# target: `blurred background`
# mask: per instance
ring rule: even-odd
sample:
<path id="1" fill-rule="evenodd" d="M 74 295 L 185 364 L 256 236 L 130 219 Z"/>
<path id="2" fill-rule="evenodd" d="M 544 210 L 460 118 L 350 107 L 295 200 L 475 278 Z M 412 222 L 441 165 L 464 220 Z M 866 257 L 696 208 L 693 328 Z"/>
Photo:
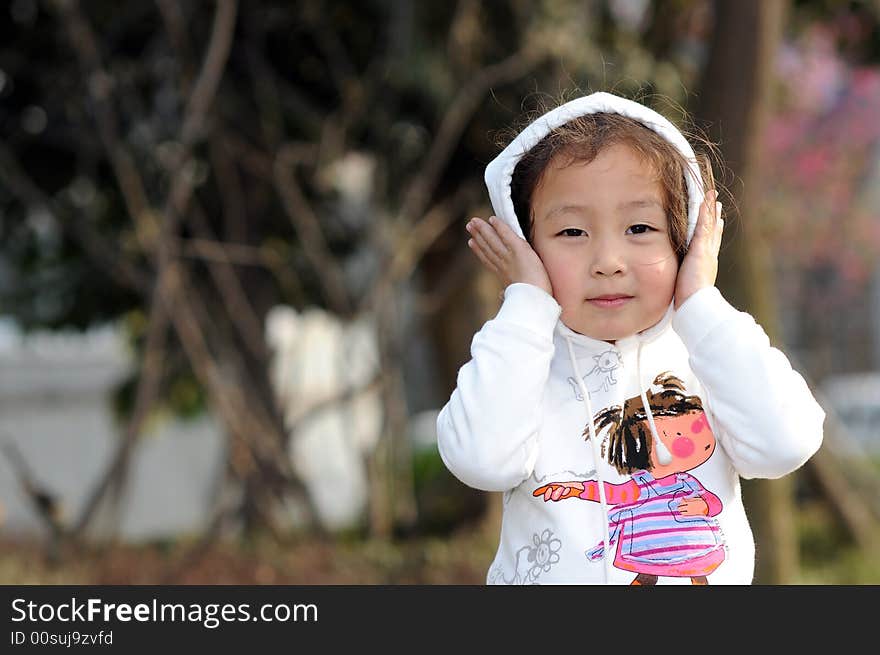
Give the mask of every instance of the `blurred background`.
<path id="1" fill-rule="evenodd" d="M 446 471 L 436 451 L 435 420 L 468 356 L 472 335 L 498 311 L 500 287 L 466 248 L 465 221 L 491 212 L 481 175 L 523 112 L 589 91 L 605 90 L 642 100 L 684 127 L 687 115 L 718 144 L 727 169 L 716 169 L 728 215 L 718 285 L 733 305 L 752 312 L 803 375 L 828 413 L 824 447 L 798 474 L 776 481 L 746 481 L 743 490 L 758 544 L 757 583 L 880 583 L 880 88 L 880 2 L 821 0 L 448 0 L 205 1 L 9 0 L 0 3 L 0 583 L 333 583 L 483 583 L 499 537 L 500 497 L 466 488 Z"/>

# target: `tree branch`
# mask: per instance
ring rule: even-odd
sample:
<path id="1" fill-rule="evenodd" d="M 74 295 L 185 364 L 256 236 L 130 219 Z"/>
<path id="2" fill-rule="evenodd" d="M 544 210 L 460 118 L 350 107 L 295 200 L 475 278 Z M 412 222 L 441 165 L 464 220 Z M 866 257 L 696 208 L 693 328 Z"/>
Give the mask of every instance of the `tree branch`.
<path id="1" fill-rule="evenodd" d="M 464 183 L 449 200 L 437 204 L 413 227 L 406 234 L 395 246 L 389 262 L 384 268 L 381 276 L 369 294 L 365 295 L 359 308 L 362 311 L 376 304 L 380 297 L 412 274 L 421 259 L 438 237 L 442 235 L 453 221 L 460 216 L 461 209 L 465 202 L 473 193 L 473 188 Z"/>
<path id="2" fill-rule="evenodd" d="M 69 38 L 84 74 L 89 95 L 95 107 L 95 118 L 100 138 L 108 157 L 128 211 L 138 227 L 136 231 L 144 246 L 148 251 L 150 236 L 159 231 L 149 204 L 142 179 L 132 156 L 118 135 L 118 121 L 111 98 L 113 79 L 103 68 L 94 32 L 82 13 L 77 0 L 54 0 L 54 4 L 67 28 Z"/>
<path id="3" fill-rule="evenodd" d="M 0 179 L 24 204 L 42 208 L 55 218 L 56 222 L 79 244 L 92 260 L 114 274 L 114 279 L 121 281 L 145 297 L 149 295 L 152 283 L 150 274 L 140 269 L 130 261 L 114 256 L 119 249 L 92 229 L 85 217 L 68 217 L 63 209 L 41 189 L 36 184 L 20 166 L 7 146 L 0 140 Z"/>
<path id="4" fill-rule="evenodd" d="M 242 244 L 195 238 L 186 239 L 171 238 L 171 252 L 176 257 L 191 258 L 226 264 L 262 267 L 271 271 L 279 281 L 287 293 L 293 296 L 298 307 L 305 305 L 305 293 L 297 278 L 290 273 L 290 267 L 280 254 L 270 247 L 265 245 L 259 247 Z"/>
<path id="5" fill-rule="evenodd" d="M 165 353 L 164 343 L 168 326 L 168 317 L 164 309 L 156 288 L 150 310 L 143 360 L 143 364 L 137 387 L 134 408 L 121 442 L 118 447 L 112 461 L 101 480 L 89 496 L 79 517 L 70 532 L 70 537 L 75 539 L 83 533 L 94 516 L 101 501 L 109 490 L 120 485 L 124 478 L 134 448 L 150 410 L 158 397 Z"/>
<path id="6" fill-rule="evenodd" d="M 351 306 L 342 269 L 330 252 L 320 226 L 320 222 L 305 198 L 295 178 L 295 167 L 308 155 L 313 153 L 311 146 L 296 144 L 286 144 L 280 148 L 275 158 L 274 169 L 275 186 L 282 199 L 284 208 L 304 246 L 304 252 L 314 267 L 322 286 L 323 291 L 332 312 L 345 316 L 350 314 Z"/>
<path id="7" fill-rule="evenodd" d="M 518 79 L 540 62 L 544 55 L 532 49 L 524 49 L 498 63 L 480 70 L 461 88 L 443 117 L 435 138 L 425 158 L 425 165 L 409 185 L 399 213 L 399 221 L 406 223 L 424 214 L 441 174 L 447 165 L 451 155 L 469 121 L 485 95 L 492 87 Z"/>
<path id="8" fill-rule="evenodd" d="M 224 301 L 228 316 L 237 327 L 242 339 L 257 359 L 261 361 L 265 360 L 266 352 L 264 333 L 259 319 L 238 277 L 228 263 L 213 261 L 208 266 L 216 287 Z M 214 236 L 200 206 L 196 205 L 190 214 L 192 218 L 189 222 L 195 233 L 204 238 L 210 239 Z"/>
<path id="9" fill-rule="evenodd" d="M 182 143 L 191 146 L 204 122 L 209 108 L 213 100 L 226 66 L 233 38 L 237 11 L 237 0 L 217 0 L 218 8 L 215 13 L 209 45 L 199 74 L 187 103 L 181 136 Z"/>
<path id="10" fill-rule="evenodd" d="M 156 0 L 157 5 L 172 47 L 177 53 L 182 72 L 181 85 L 185 93 L 189 93 L 192 81 L 191 58 L 190 46 L 186 28 L 186 20 L 181 9 L 180 3 L 176 0 Z"/>

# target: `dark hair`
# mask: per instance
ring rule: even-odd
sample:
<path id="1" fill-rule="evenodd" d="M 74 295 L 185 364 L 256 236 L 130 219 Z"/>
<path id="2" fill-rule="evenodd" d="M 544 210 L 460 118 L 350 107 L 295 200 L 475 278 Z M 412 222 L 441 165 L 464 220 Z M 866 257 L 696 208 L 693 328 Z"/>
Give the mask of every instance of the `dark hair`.
<path id="1" fill-rule="evenodd" d="M 534 216 L 531 205 L 534 192 L 551 162 L 556 165 L 588 164 L 606 147 L 621 144 L 628 146 L 652 166 L 658 177 L 662 190 L 664 211 L 667 213 L 670 239 L 680 264 L 687 250 L 688 196 L 685 174 L 689 174 L 688 160 L 676 147 L 658 133 L 634 119 L 615 113 L 599 112 L 578 117 L 553 130 L 520 159 L 514 169 L 511 182 L 511 194 L 514 210 L 526 240 L 531 244 L 534 236 Z M 696 154 L 705 190 L 715 188 L 711 162 L 706 154 Z M 688 135 L 705 146 L 714 154 L 714 145 L 702 136 Z"/>
<path id="2" fill-rule="evenodd" d="M 623 407 L 612 406 L 597 414 L 594 420 L 597 434 L 608 427 L 609 443 L 607 449 L 603 441 L 601 455 L 622 474 L 629 474 L 642 469 L 651 470 L 653 466 L 650 457 L 653 441 L 647 421 L 647 413 L 642 403 L 641 396 L 636 396 L 625 400 Z M 665 372 L 658 375 L 652 384 L 663 388 L 658 392 L 646 391 L 646 397 L 653 416 L 678 416 L 695 411 L 704 411 L 700 397 L 685 395 L 684 383 L 671 373 Z M 589 426 L 582 433 L 589 439 Z"/>

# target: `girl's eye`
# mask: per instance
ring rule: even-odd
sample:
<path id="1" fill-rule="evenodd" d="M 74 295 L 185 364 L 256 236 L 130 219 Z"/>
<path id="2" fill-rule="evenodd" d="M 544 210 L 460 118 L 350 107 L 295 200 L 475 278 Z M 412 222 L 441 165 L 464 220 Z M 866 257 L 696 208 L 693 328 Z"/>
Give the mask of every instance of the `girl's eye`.
<path id="1" fill-rule="evenodd" d="M 569 228 L 560 232 L 557 236 L 563 235 L 569 237 L 576 237 L 582 234 L 586 234 L 584 231 L 576 228 Z"/>
<path id="2" fill-rule="evenodd" d="M 629 233 L 631 229 L 633 234 L 642 234 L 647 233 L 655 230 L 652 227 L 644 224 L 637 224 L 630 227 L 627 231 Z"/>

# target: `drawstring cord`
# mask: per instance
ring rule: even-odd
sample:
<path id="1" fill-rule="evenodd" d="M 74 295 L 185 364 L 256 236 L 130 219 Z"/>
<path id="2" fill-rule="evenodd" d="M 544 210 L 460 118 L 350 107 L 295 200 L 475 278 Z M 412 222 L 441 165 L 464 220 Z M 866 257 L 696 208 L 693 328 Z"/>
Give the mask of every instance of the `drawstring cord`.
<path id="1" fill-rule="evenodd" d="M 574 370 L 576 380 L 587 407 L 587 422 L 593 454 L 599 497 L 603 518 L 603 538 L 604 582 L 608 583 L 611 577 L 613 559 L 610 552 L 609 514 L 604 485 L 604 481 L 599 464 L 601 460 L 600 447 L 595 430 L 591 397 L 581 376 L 570 337 L 565 336 L 572 366 Z M 659 437 L 652 414 L 642 382 L 641 369 L 641 353 L 644 342 L 639 341 L 636 359 L 637 381 L 653 440 L 653 449 L 657 456 L 658 463 L 665 466 L 672 462 L 671 455 L 663 442 Z"/>
<path id="2" fill-rule="evenodd" d="M 646 413 L 653 440 L 653 449 L 657 456 L 658 463 L 665 466 L 671 463 L 672 457 L 665 445 L 660 438 L 656 429 L 653 416 L 646 396 L 646 392 L 642 384 L 642 380 L 640 367 L 641 351 L 644 342 L 639 341 L 639 343 L 636 360 L 637 376 L 641 399 Z"/>
<path id="3" fill-rule="evenodd" d="M 601 508 L 604 519 L 603 523 L 604 581 L 607 585 L 611 577 L 612 559 L 610 555 L 610 535 L 608 525 L 608 509 L 604 486 L 604 482 L 599 464 L 601 457 L 593 419 L 593 413 L 590 394 L 583 381 L 574 353 L 570 337 L 566 337 L 567 345 L 576 380 L 587 407 L 587 423 L 592 447 Z"/>

